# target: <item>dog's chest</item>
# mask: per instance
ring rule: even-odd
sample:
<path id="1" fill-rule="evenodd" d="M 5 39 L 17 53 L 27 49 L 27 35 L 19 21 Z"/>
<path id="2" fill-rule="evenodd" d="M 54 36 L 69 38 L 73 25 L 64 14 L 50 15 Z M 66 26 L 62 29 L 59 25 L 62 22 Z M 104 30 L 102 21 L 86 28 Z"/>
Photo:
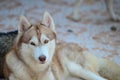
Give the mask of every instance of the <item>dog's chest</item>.
<path id="1" fill-rule="evenodd" d="M 39 76 L 34 80 L 55 80 L 55 78 L 52 72 L 50 71 L 49 70 L 46 74 L 42 73 L 45 75 L 41 76 Z"/>

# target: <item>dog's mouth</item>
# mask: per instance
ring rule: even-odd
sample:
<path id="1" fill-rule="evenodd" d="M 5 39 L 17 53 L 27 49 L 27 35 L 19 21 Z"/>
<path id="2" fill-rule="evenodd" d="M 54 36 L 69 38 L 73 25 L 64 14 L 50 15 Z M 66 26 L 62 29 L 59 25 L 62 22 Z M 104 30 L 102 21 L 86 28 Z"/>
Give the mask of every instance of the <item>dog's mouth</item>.
<path id="1" fill-rule="evenodd" d="M 46 62 L 46 56 L 42 55 L 39 57 L 39 60 L 42 65 L 43 64 Z"/>

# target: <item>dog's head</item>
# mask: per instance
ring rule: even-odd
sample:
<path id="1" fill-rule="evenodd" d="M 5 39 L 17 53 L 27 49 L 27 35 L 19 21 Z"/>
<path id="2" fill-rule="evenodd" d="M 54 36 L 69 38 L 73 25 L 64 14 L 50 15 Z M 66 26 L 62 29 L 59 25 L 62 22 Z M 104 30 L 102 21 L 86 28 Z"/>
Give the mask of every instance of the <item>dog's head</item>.
<path id="1" fill-rule="evenodd" d="M 29 61 L 34 61 L 35 63 L 37 62 L 41 64 L 44 64 L 52 60 L 52 57 L 54 53 L 55 49 L 55 43 L 56 35 L 54 22 L 52 18 L 48 12 L 45 12 L 43 16 L 42 22 L 36 25 L 31 25 L 31 24 L 23 15 L 20 19 L 20 21 L 18 27 L 18 34 L 16 42 L 17 46 L 19 46 L 19 54 L 23 60 L 27 61 L 31 62 Z"/>

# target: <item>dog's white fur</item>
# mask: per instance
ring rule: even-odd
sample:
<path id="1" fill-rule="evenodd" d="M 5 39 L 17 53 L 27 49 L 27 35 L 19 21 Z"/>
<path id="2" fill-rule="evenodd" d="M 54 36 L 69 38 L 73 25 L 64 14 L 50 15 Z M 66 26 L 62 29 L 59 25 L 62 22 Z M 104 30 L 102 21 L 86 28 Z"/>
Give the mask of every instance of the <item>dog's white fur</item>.
<path id="1" fill-rule="evenodd" d="M 31 25 L 28 20 L 24 17 L 21 17 L 20 22 L 18 26 L 18 35 L 15 42 L 13 47 L 8 53 L 6 56 L 6 63 L 4 67 L 4 72 L 8 80 L 65 80 L 69 77 L 75 77 L 81 80 L 81 78 L 85 79 L 86 80 L 120 80 L 120 67 L 116 64 L 112 63 L 112 62 L 105 59 L 98 58 L 88 52 L 81 50 L 83 49 L 76 44 L 72 43 L 60 43 L 56 45 L 56 34 L 54 22 L 52 18 L 48 12 L 45 12 L 43 17 L 42 24 L 34 25 L 31 26 Z M 47 58 L 43 61 L 39 60 L 40 55 L 43 55 Z"/>

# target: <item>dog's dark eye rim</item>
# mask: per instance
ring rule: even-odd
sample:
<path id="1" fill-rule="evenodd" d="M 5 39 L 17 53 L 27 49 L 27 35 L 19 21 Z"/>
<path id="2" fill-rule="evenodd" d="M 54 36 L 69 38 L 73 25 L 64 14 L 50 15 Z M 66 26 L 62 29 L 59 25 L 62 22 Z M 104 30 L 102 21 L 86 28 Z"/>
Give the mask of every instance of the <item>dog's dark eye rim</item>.
<path id="1" fill-rule="evenodd" d="M 46 44 L 50 41 L 46 39 L 45 39 L 44 42 L 44 44 Z"/>
<path id="2" fill-rule="evenodd" d="M 30 42 L 31 45 L 35 46 L 36 44 L 34 42 Z"/>

